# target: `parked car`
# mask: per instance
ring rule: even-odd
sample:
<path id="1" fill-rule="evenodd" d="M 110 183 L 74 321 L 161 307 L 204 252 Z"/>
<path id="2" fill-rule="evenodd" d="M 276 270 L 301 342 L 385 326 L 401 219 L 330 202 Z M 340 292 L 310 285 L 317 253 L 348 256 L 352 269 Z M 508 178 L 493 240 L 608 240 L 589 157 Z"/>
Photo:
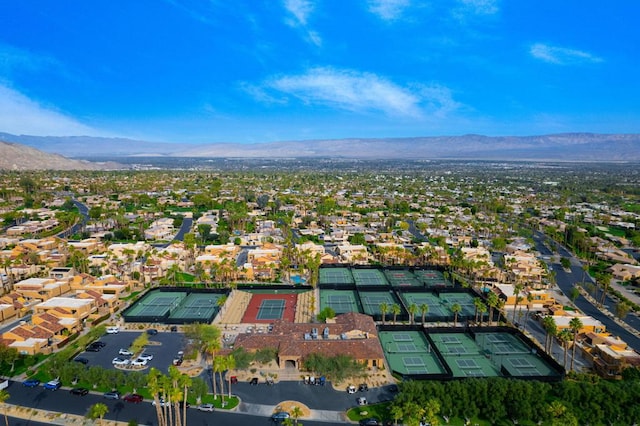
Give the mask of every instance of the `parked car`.
<path id="1" fill-rule="evenodd" d="M 250 385 L 258 385 L 258 379 L 257 377 L 253 377 L 250 381 Z"/>
<path id="2" fill-rule="evenodd" d="M 23 382 L 23 386 L 30 388 L 33 388 L 39 386 L 40 382 L 41 384 L 40 380 L 36 379 L 29 379 Z"/>
<path id="3" fill-rule="evenodd" d="M 143 353 L 138 356 L 138 359 L 142 359 L 148 361 L 152 360 L 154 355 L 146 353 Z"/>
<path id="4" fill-rule="evenodd" d="M 170 404 L 170 403 L 166 401 L 162 398 L 159 398 L 159 406 L 162 407 L 169 406 Z M 156 401 L 155 399 L 151 402 L 152 406 L 157 406 Z"/>
<path id="5" fill-rule="evenodd" d="M 357 404 L 361 406 L 366 405 L 367 405 L 367 399 L 364 397 L 361 397 L 357 398 Z"/>
<path id="6" fill-rule="evenodd" d="M 183 362 L 183 359 L 181 357 L 177 357 L 173 359 L 172 364 L 176 366 L 180 366 Z"/>
<path id="7" fill-rule="evenodd" d="M 149 329 L 146 331 L 148 335 L 157 335 L 158 333 L 159 332 L 155 329 Z"/>
<path id="8" fill-rule="evenodd" d="M 214 405 L 212 404 L 201 404 L 196 408 L 200 411 L 209 412 L 213 412 L 214 410 Z"/>
<path id="9" fill-rule="evenodd" d="M 112 364 L 118 366 L 124 366 L 129 365 L 130 361 L 127 359 L 117 357 L 112 360 Z"/>
<path id="10" fill-rule="evenodd" d="M 96 341 L 92 343 L 91 344 L 91 345 L 98 346 L 98 347 L 102 348 L 106 346 L 106 343 L 102 341 Z"/>
<path id="11" fill-rule="evenodd" d="M 85 365 L 88 364 L 89 360 L 87 358 L 81 357 L 77 357 L 73 360 L 76 362 L 81 363 Z"/>
<path id="12" fill-rule="evenodd" d="M 359 423 L 360 426 L 378 426 L 381 424 L 379 420 L 375 418 L 364 418 L 366 419 L 361 419 Z"/>
<path id="13" fill-rule="evenodd" d="M 119 330 L 119 327 L 117 326 L 109 326 L 111 327 L 107 327 L 106 332 L 109 334 L 118 334 Z"/>
<path id="14" fill-rule="evenodd" d="M 74 388 L 70 390 L 70 393 L 74 395 L 80 396 L 84 396 L 88 394 L 89 392 L 90 391 L 86 388 L 78 387 L 79 388 Z"/>
<path id="15" fill-rule="evenodd" d="M 54 390 L 54 391 L 60 388 L 61 387 L 61 383 L 60 379 L 56 378 L 44 384 L 44 388 L 50 390 Z"/>
<path id="16" fill-rule="evenodd" d="M 101 347 L 93 344 L 90 345 L 85 348 L 86 353 L 87 352 L 99 352 L 101 349 Z"/>
<path id="17" fill-rule="evenodd" d="M 143 399 L 142 395 L 136 394 L 127 394 L 123 399 L 124 401 L 132 403 L 139 403 L 143 401 Z"/>
<path id="18" fill-rule="evenodd" d="M 146 366 L 148 361 L 144 359 L 138 358 L 134 359 L 136 360 L 131 361 L 131 365 L 134 366 Z"/>
<path id="19" fill-rule="evenodd" d="M 174 325 L 170 327 L 170 331 L 173 332 L 177 332 L 178 330 L 177 326 Z"/>
<path id="20" fill-rule="evenodd" d="M 118 391 L 111 391 L 103 394 L 103 397 L 107 399 L 113 399 L 117 400 L 120 399 L 121 395 Z"/>
<path id="21" fill-rule="evenodd" d="M 289 418 L 290 416 L 289 412 L 281 411 L 275 413 L 271 416 L 271 420 L 275 422 L 281 422 L 284 420 Z"/>
<path id="22" fill-rule="evenodd" d="M 356 393 L 356 390 L 355 386 L 351 385 L 350 384 L 347 388 L 347 392 L 348 394 L 352 394 Z"/>
<path id="23" fill-rule="evenodd" d="M 121 348 L 118 353 L 120 354 L 118 355 L 128 356 L 132 356 L 133 354 L 133 352 L 127 349 Z"/>
<path id="24" fill-rule="evenodd" d="M 361 393 L 362 392 L 368 391 L 368 385 L 366 383 L 361 383 L 363 384 L 360 384 L 358 389 Z"/>

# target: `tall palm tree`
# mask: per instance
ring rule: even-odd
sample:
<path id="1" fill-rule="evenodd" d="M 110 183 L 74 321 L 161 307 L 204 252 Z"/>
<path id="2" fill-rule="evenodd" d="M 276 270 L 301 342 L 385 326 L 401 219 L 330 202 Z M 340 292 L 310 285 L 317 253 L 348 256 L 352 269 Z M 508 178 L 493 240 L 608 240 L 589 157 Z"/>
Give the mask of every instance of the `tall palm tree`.
<path id="1" fill-rule="evenodd" d="M 474 320 L 477 324 L 478 321 L 478 318 L 479 306 L 483 305 L 482 299 L 479 297 L 475 297 L 473 301 L 474 307 Z"/>
<path id="2" fill-rule="evenodd" d="M 572 340 L 572 336 L 570 331 L 568 329 L 564 329 L 558 334 L 558 338 L 562 344 L 564 350 L 564 354 L 563 365 L 566 371 L 567 365 L 568 347 L 568 343 Z"/>
<path id="3" fill-rule="evenodd" d="M 458 314 L 462 309 L 461 305 L 457 303 L 456 303 L 451 306 L 451 311 L 453 312 L 454 316 L 454 327 L 458 326 L 457 325 Z"/>
<path id="4" fill-rule="evenodd" d="M 379 309 L 382 315 L 382 324 L 385 325 L 386 317 L 386 313 L 387 313 L 389 309 L 389 305 L 385 302 L 383 302 L 379 305 Z"/>
<path id="5" fill-rule="evenodd" d="M 480 320 L 480 326 L 482 326 L 484 314 L 487 312 L 487 308 L 485 304 L 483 303 L 479 305 L 478 309 Z"/>
<path id="6" fill-rule="evenodd" d="M 215 376 L 217 372 L 218 373 L 221 381 L 220 386 L 221 386 L 220 393 L 224 403 L 224 381 L 222 377 L 222 372 L 226 370 L 226 356 L 215 356 L 213 362 L 213 366 L 214 388 L 215 386 L 216 380 Z"/>
<path id="7" fill-rule="evenodd" d="M 231 377 L 230 370 L 232 370 L 236 368 L 236 362 L 235 357 L 231 354 L 229 354 L 229 355 L 225 357 L 225 366 L 227 371 L 228 389 L 228 397 L 231 398 Z"/>
<path id="8" fill-rule="evenodd" d="M 577 338 L 578 332 L 582 329 L 583 325 L 582 321 L 579 318 L 575 317 L 569 321 L 569 326 L 573 333 L 572 359 L 571 360 L 571 370 L 574 370 L 575 355 L 577 343 Z"/>
<path id="9" fill-rule="evenodd" d="M 414 324 L 415 319 L 415 315 L 418 309 L 418 307 L 415 303 L 411 303 L 407 308 L 410 315 L 410 324 Z"/>
<path id="10" fill-rule="evenodd" d="M 428 313 L 429 309 L 429 305 L 425 303 L 422 303 L 419 307 L 419 308 L 421 312 L 421 322 L 424 326 L 426 314 Z"/>
<path id="11" fill-rule="evenodd" d="M 159 426 L 166 426 L 166 419 L 164 414 L 160 402 L 160 393 L 163 392 L 163 376 L 161 372 L 153 367 L 152 367 L 149 372 L 147 376 L 147 386 L 149 391 L 154 399 L 156 412 L 157 417 Z"/>
<path id="12" fill-rule="evenodd" d="M 399 315 L 402 311 L 400 305 L 394 303 L 391 307 L 391 311 L 393 315 L 393 320 L 394 326 L 396 323 L 398 313 Z"/>
<path id="13" fill-rule="evenodd" d="M 520 294 L 524 287 L 522 284 L 516 284 L 513 291 L 515 298 L 514 310 L 512 319 L 512 323 L 515 324 L 516 315 L 517 307 L 521 299 L 519 298 L 519 294 Z"/>
<path id="14" fill-rule="evenodd" d="M 487 303 L 489 306 L 489 326 L 491 326 L 493 321 L 493 314 L 494 310 L 497 306 L 499 301 L 497 294 L 493 292 L 489 292 L 487 296 Z"/>
<path id="15" fill-rule="evenodd" d="M 524 324 L 524 329 L 526 332 L 526 326 L 529 320 L 530 316 L 530 312 L 532 303 L 534 299 L 534 298 L 533 294 L 529 291 L 527 294 L 527 313 L 526 318 Z"/>
<path id="16" fill-rule="evenodd" d="M 547 353 L 551 353 L 550 347 L 551 349 L 552 337 L 557 333 L 557 326 L 552 316 L 545 316 L 542 322 L 543 327 L 546 331 L 545 346 L 545 350 Z"/>

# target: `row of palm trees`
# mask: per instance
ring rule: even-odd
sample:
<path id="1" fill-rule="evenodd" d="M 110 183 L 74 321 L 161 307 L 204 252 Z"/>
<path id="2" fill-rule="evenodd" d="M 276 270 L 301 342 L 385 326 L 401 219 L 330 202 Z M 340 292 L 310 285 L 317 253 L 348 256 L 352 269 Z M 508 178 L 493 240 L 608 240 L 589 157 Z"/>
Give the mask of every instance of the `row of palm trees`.
<path id="1" fill-rule="evenodd" d="M 572 318 L 569 323 L 569 327 L 559 331 L 557 326 L 552 316 L 547 316 L 541 321 L 546 334 L 544 348 L 547 353 L 552 353 L 553 340 L 556 336 L 559 339 L 564 350 L 564 355 L 563 364 L 567 369 L 567 360 L 569 343 L 572 343 L 572 349 L 571 362 L 569 370 L 574 370 L 574 366 L 577 338 L 578 334 L 583 327 L 582 321 L 577 317 Z"/>

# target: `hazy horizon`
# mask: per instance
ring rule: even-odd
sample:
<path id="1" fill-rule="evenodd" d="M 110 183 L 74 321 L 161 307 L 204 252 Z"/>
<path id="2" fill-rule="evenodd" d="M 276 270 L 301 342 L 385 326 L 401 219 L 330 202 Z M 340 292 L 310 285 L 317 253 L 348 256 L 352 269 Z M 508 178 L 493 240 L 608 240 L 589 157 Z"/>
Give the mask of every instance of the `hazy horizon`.
<path id="1" fill-rule="evenodd" d="M 233 3 L 199 0 L 186 3 L 175 0 L 127 2 L 110 1 L 49 3 L 26 0 L 5 4 L 0 39 L 0 132 L 39 136 L 103 136 L 172 143 L 253 143 L 331 139 L 451 136 L 474 134 L 493 136 L 524 136 L 582 132 L 612 134 L 640 133 L 640 85 L 638 79 L 640 34 L 629 17 L 639 15 L 640 3 L 625 1 L 610 5 L 594 1 L 523 0 L 516 3 L 499 0 L 453 0 L 449 2 L 428 2 L 413 0 L 367 0 L 343 3 L 318 0 L 285 0 L 263 3 L 241 0 Z"/>

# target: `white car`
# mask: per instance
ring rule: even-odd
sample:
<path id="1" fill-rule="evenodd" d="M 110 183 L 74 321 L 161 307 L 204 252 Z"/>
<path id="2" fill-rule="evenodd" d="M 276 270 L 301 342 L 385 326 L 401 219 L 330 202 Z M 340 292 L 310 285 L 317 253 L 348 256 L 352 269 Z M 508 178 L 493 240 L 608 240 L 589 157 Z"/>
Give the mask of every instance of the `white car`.
<path id="1" fill-rule="evenodd" d="M 136 360 L 131 361 L 131 365 L 134 366 L 146 366 L 147 364 L 147 360 L 139 358 L 135 359 Z"/>
<path id="2" fill-rule="evenodd" d="M 359 397 L 358 399 L 357 397 L 357 402 L 359 406 L 367 405 L 367 399 L 364 397 Z"/>
<path id="3" fill-rule="evenodd" d="M 131 362 L 127 359 L 121 358 L 119 357 L 117 357 L 112 360 L 112 364 L 114 365 L 121 366 L 125 366 L 129 364 Z"/>
<path id="4" fill-rule="evenodd" d="M 119 351 L 119 355 L 128 356 L 132 356 L 133 354 L 133 352 L 127 349 L 122 349 L 122 347 Z"/>
<path id="5" fill-rule="evenodd" d="M 110 326 L 112 327 L 107 327 L 106 332 L 109 334 L 118 334 L 119 330 L 119 327 L 117 326 Z"/>
<path id="6" fill-rule="evenodd" d="M 153 355 L 151 354 L 143 353 L 138 356 L 138 359 L 143 359 L 141 360 L 149 361 L 153 359 Z"/>
<path id="7" fill-rule="evenodd" d="M 355 394 L 356 392 L 356 387 L 352 385 L 348 386 L 347 390 L 348 394 Z"/>

